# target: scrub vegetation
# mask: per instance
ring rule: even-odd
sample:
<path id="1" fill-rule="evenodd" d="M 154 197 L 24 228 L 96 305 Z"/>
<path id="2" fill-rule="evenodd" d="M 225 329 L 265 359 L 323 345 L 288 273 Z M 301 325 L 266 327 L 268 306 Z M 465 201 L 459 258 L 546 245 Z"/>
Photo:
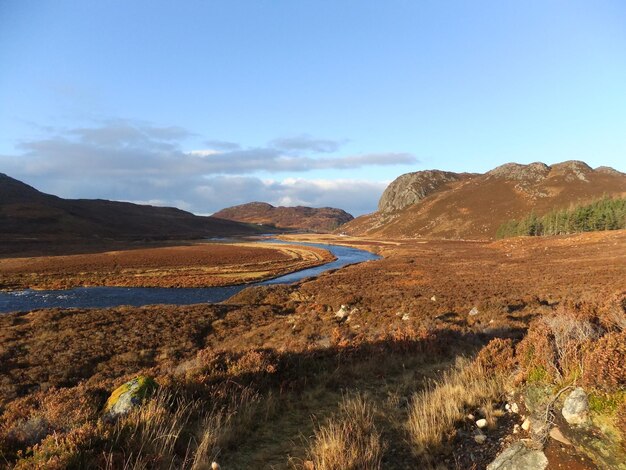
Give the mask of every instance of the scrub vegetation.
<path id="1" fill-rule="evenodd" d="M 626 412 L 625 328 L 626 319 L 624 230 L 555 237 L 518 238 L 487 243 L 437 240 L 412 241 L 336 238 L 336 242 L 368 247 L 382 254 L 384 259 L 349 267 L 292 285 L 253 287 L 218 305 L 123 307 L 104 309 L 51 309 L 0 315 L 0 463 L 8 468 L 207 469 L 216 461 L 223 469 L 256 468 L 298 469 L 485 468 L 506 446 L 520 439 L 534 439 L 533 430 L 514 432 L 532 412 L 558 423 L 559 406 L 568 388 L 583 386 L 589 395 L 592 422 L 601 432 L 605 452 L 619 460 Z M 159 385 L 155 394 L 118 420 L 107 419 L 102 411 L 112 391 L 136 375 L 152 376 Z M 600 464 L 602 452 L 572 446 L 564 456 L 546 440 L 550 465 L 589 470 Z M 519 414 L 504 407 L 518 402 Z M 477 420 L 485 420 L 484 428 L 478 429 Z"/>

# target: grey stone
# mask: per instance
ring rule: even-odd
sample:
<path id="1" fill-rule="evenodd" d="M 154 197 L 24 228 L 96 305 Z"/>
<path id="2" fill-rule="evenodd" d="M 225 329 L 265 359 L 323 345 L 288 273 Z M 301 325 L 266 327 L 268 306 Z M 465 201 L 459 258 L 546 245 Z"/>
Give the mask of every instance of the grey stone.
<path id="1" fill-rule="evenodd" d="M 578 387 L 571 392 L 565 400 L 562 410 L 562 415 L 569 424 L 576 425 L 586 424 L 589 420 L 589 404 L 587 395 L 581 387 Z"/>
<path id="2" fill-rule="evenodd" d="M 523 442 L 518 441 L 507 448 L 497 456 L 495 460 L 487 466 L 487 470 L 543 470 L 548 466 L 548 461 L 543 451 L 534 449 L 527 447 Z"/>
<path id="3" fill-rule="evenodd" d="M 487 437 L 486 435 L 481 433 L 482 434 L 478 434 L 474 435 L 474 440 L 477 444 L 481 444 L 481 445 L 485 443 L 487 439 Z"/>
<path id="4" fill-rule="evenodd" d="M 378 206 L 380 212 L 387 213 L 396 211 L 417 203 L 429 195 L 446 188 L 447 183 L 463 179 L 466 175 L 436 170 L 426 170 L 402 175 L 395 180 L 386 188 L 381 197 Z"/>

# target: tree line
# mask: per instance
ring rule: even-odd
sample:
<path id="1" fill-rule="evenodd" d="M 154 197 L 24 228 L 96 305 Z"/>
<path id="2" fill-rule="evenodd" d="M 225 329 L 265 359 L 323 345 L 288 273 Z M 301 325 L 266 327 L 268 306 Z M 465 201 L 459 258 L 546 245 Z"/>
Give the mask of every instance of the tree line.
<path id="1" fill-rule="evenodd" d="M 567 234 L 593 231 L 614 230 L 626 228 L 626 198 L 611 198 L 606 196 L 589 204 L 573 206 L 567 209 L 555 209 L 540 217 L 533 212 L 523 219 L 517 220 L 511 220 L 502 224 L 497 230 L 496 237 L 503 238 L 517 236 L 537 236 Z"/>

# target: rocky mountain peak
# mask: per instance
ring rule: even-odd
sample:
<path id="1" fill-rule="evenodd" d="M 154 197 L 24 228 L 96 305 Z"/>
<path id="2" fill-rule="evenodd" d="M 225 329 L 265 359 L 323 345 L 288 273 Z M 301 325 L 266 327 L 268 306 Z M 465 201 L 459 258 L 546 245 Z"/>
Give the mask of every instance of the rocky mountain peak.
<path id="1" fill-rule="evenodd" d="M 448 183 L 456 181 L 468 176 L 451 172 L 436 170 L 425 170 L 402 175 L 393 181 L 385 190 L 379 201 L 378 209 L 382 212 L 391 212 L 399 210 L 416 203 L 433 193 L 438 191 Z"/>
<path id="2" fill-rule="evenodd" d="M 547 177 L 550 172 L 550 167 L 544 163 L 540 162 L 535 162 L 526 165 L 515 163 L 509 163 L 501 165 L 486 173 L 485 175 L 512 180 L 540 181 Z"/>
<path id="3" fill-rule="evenodd" d="M 611 167 L 605 166 L 601 166 L 594 169 L 595 172 L 613 175 L 618 176 L 622 176 L 625 174 Z"/>

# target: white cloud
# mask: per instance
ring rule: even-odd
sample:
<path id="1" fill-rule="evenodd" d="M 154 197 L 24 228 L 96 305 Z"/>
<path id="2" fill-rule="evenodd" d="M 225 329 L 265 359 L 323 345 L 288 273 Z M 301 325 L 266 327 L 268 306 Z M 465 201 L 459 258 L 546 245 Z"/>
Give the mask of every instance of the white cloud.
<path id="1" fill-rule="evenodd" d="M 48 138 L 21 142 L 19 155 L 0 155 L 0 170 L 45 191 L 65 197 L 94 197 L 145 202 L 156 205 L 168 205 L 203 214 L 214 212 L 224 207 L 257 200 L 279 205 L 334 206 L 358 214 L 375 210 L 378 199 L 387 184 L 380 182 L 344 179 L 339 180 L 321 179 L 311 180 L 290 175 L 314 170 L 353 169 L 377 165 L 411 164 L 417 161 L 411 154 L 394 152 L 341 156 L 316 154 L 330 152 L 339 148 L 341 142 L 304 136 L 274 140 L 264 147 L 244 148 L 236 143 L 221 141 L 206 141 L 207 147 L 186 152 L 181 149 L 183 142 L 191 133 L 177 126 L 163 127 L 115 119 L 95 128 L 74 128 Z M 263 181 L 254 175 L 259 171 L 285 176 Z M 301 155 L 305 151 L 311 155 Z"/>

